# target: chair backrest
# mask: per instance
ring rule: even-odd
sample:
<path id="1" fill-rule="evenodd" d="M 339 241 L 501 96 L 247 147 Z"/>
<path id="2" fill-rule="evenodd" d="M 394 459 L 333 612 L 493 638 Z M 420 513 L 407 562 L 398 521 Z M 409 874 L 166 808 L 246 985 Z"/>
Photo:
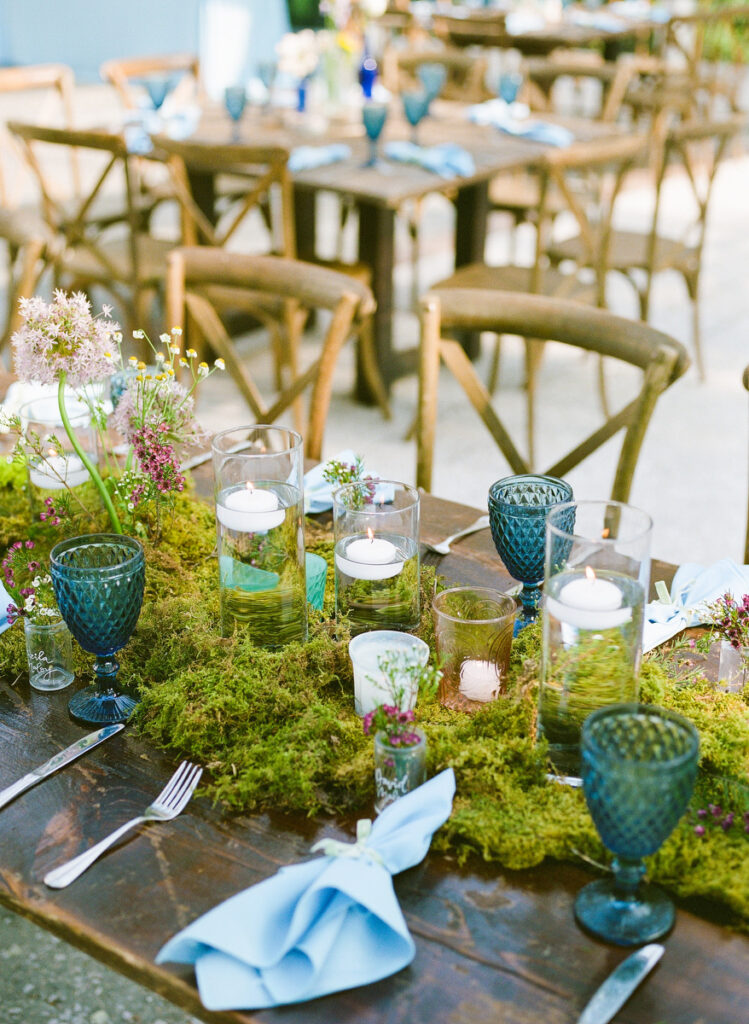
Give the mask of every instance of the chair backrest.
<path id="1" fill-rule="evenodd" d="M 688 79 L 688 87 L 696 104 L 702 103 L 701 114 L 715 117 L 714 100 L 719 96 L 723 96 L 733 111 L 739 110 L 739 93 L 749 55 L 749 5 L 736 5 L 728 3 L 701 7 L 692 14 L 674 16 L 668 21 L 665 42 L 665 58 L 683 69 Z"/>
<path id="2" fill-rule="evenodd" d="M 391 47 L 385 54 L 386 69 L 390 61 L 390 79 L 385 82 L 393 91 L 403 91 L 419 84 L 418 74 L 419 68 L 425 65 L 435 64 L 445 68 L 446 78 L 440 94 L 443 99 L 477 103 L 484 101 L 493 95 L 484 83 L 489 62 L 484 56 L 467 53 L 463 50 L 453 48 L 441 50 L 423 49 L 402 51 Z"/>
<path id="3" fill-rule="evenodd" d="M 339 352 L 347 339 L 374 311 L 375 303 L 370 289 L 350 276 L 321 267 L 282 257 L 230 253 L 218 248 L 199 246 L 174 249 L 168 256 L 167 287 L 167 315 L 170 326 L 196 327 L 219 356 L 223 358 L 258 423 L 272 423 L 284 412 L 290 409 L 305 389 L 311 388 L 308 423 L 305 433 L 305 449 L 308 456 L 319 459 L 332 390 L 333 376 Z M 264 397 L 258 384 L 240 358 L 215 308 L 213 295 L 223 298 L 228 289 L 232 294 L 244 293 L 247 300 L 243 306 L 273 333 L 278 333 L 285 309 L 291 301 L 305 311 L 328 310 L 332 315 L 319 355 L 305 371 L 298 370 L 284 388 L 269 400 Z"/>
<path id="4" fill-rule="evenodd" d="M 483 10 L 475 7 L 467 17 L 458 17 L 436 12 L 432 18 L 432 30 L 434 35 L 453 46 L 459 47 L 478 46 L 512 46 L 512 37 L 506 31 L 506 12 L 493 9 Z"/>
<path id="5" fill-rule="evenodd" d="M 61 113 L 60 124 L 71 129 L 73 122 L 73 105 L 74 77 L 72 69 L 62 64 L 44 64 L 19 67 L 0 68 L 0 95 L 20 93 L 33 93 L 36 101 L 39 93 L 49 94 L 55 97 Z M 3 127 L 0 148 L 0 205 L 8 207 L 14 199 L 7 179 L 11 169 L 1 157 L 16 147 L 13 138 Z M 68 192 L 77 195 L 80 188 L 80 177 L 77 152 L 70 151 L 70 180 L 66 183 Z M 46 111 L 47 118 L 51 112 Z M 20 152 L 15 154 L 20 158 Z"/>
<path id="6" fill-rule="evenodd" d="M 628 363 L 643 371 L 642 387 L 635 398 L 605 420 L 604 424 L 545 471 L 561 477 L 624 428 L 624 437 L 616 469 L 611 497 L 626 502 L 650 417 L 660 393 L 683 374 L 690 363 L 684 348 L 675 340 L 649 326 L 571 301 L 518 293 L 444 287 L 422 298 L 418 427 L 417 432 L 417 484 L 429 490 L 431 485 L 440 359 L 454 375 L 507 460 L 513 473 L 522 474 L 531 470 L 493 406 L 492 399 L 462 347 L 457 342 L 441 338 L 442 330 L 490 331 L 499 334 L 513 334 L 551 340 Z"/>
<path id="7" fill-rule="evenodd" d="M 236 145 L 174 140 L 164 136 L 157 136 L 154 141 L 156 146 L 168 154 L 168 164 L 176 196 L 180 205 L 183 229 L 182 236 L 186 245 L 202 243 L 223 247 L 231 240 L 250 213 L 265 202 L 268 210 L 272 204 L 266 202 L 275 189 L 280 196 L 280 218 L 274 248 L 283 256 L 294 258 L 296 251 L 293 206 L 293 186 L 287 167 L 289 151 L 281 147 Z M 209 174 L 228 173 L 247 177 L 247 191 L 230 206 L 225 216 L 215 226 L 199 206 L 191 190 L 190 174 L 192 170 Z"/>
<path id="8" fill-rule="evenodd" d="M 137 110 L 142 93 L 140 85 L 142 79 L 157 75 L 176 75 L 181 74 L 192 79 L 198 92 L 200 87 L 200 70 L 199 59 L 196 55 L 188 53 L 171 54 L 109 60 L 101 65 L 100 73 L 103 80 L 111 83 L 116 89 L 125 107 Z"/>

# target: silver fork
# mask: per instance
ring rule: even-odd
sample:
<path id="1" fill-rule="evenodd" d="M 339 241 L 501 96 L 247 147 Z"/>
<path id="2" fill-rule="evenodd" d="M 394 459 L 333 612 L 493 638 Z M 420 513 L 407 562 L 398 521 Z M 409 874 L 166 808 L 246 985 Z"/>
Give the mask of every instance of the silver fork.
<path id="1" fill-rule="evenodd" d="M 426 541 L 421 541 L 427 549 L 439 555 L 447 555 L 450 551 L 450 547 L 453 542 L 475 532 L 488 528 L 490 523 L 489 516 L 484 515 L 467 527 L 449 536 L 439 543 L 433 544 Z"/>
<path id="2" fill-rule="evenodd" d="M 53 888 L 64 888 L 77 878 L 123 835 L 132 828 L 142 823 L 152 821 L 168 821 L 180 814 L 190 799 L 201 777 L 202 768 L 183 761 L 162 791 L 140 816 L 136 817 L 124 824 L 93 847 L 48 873 L 43 880 L 46 885 Z"/>

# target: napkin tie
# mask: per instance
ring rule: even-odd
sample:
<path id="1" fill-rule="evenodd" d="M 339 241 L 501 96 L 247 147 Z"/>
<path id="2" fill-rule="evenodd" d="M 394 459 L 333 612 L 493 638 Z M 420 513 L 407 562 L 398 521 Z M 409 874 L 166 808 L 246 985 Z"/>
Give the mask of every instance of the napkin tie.
<path id="1" fill-rule="evenodd" d="M 356 840 L 353 844 L 331 838 L 324 838 L 315 843 L 311 848 L 312 853 L 320 851 L 326 856 L 357 859 L 368 858 L 381 866 L 386 867 L 384 860 L 378 852 L 368 845 L 366 841 L 370 836 L 372 828 L 372 819 L 358 819 L 356 827 Z"/>

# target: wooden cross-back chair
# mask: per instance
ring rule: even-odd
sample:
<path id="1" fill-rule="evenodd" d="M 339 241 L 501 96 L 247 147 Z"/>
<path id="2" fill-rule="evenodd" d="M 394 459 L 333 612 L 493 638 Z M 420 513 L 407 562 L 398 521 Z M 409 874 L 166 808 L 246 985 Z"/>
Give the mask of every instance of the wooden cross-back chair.
<path id="1" fill-rule="evenodd" d="M 492 404 L 492 399 L 460 344 L 443 336 L 443 331 L 459 329 L 519 334 L 556 341 L 633 365 L 643 371 L 642 386 L 637 396 L 616 413 L 607 417 L 604 424 L 546 470 L 550 475 L 563 476 L 622 429 L 624 436 L 616 468 L 611 498 L 627 502 L 638 457 L 653 410 L 660 394 L 686 371 L 689 361 L 683 346 L 668 336 L 648 326 L 566 300 L 498 291 L 451 288 L 425 295 L 422 302 L 417 450 L 417 484 L 427 490 L 431 488 L 440 362 L 454 375 L 505 457 L 513 474 L 527 474 L 532 468 L 520 452 Z"/>
<path id="2" fill-rule="evenodd" d="M 605 306 L 605 286 L 612 221 L 618 197 L 627 174 L 645 157 L 648 142 L 640 136 L 616 136 L 575 143 L 561 149 L 548 149 L 538 160 L 538 194 L 536 244 L 533 265 L 521 266 L 513 263 L 497 266 L 475 263 L 461 267 L 453 275 L 433 286 L 431 290 L 439 294 L 443 289 L 466 288 L 525 292 L 575 300 Z M 582 281 L 576 273 L 564 273 L 550 264 L 547 253 L 554 220 L 562 209 L 572 213 L 595 272 L 593 282 Z M 531 334 L 525 330 L 521 334 L 525 339 L 528 440 L 529 460 L 534 460 L 535 383 L 544 345 Z M 500 346 L 498 340 L 493 356 L 489 379 L 489 392 L 494 393 L 498 382 Z M 598 376 L 603 398 L 602 371 Z"/>
<path id="3" fill-rule="evenodd" d="M 749 513 L 747 519 L 747 526 L 745 543 L 744 562 L 745 564 L 749 564 Z M 747 392 L 749 392 L 749 364 L 743 372 L 742 381 L 744 387 Z"/>
<path id="4" fill-rule="evenodd" d="M 699 374 L 704 379 L 705 370 L 701 344 L 699 318 L 699 288 L 709 209 L 716 173 L 732 141 L 747 123 L 744 115 L 734 114 L 719 121 L 697 120 L 665 126 L 656 147 L 654 204 L 650 230 L 640 232 L 615 229 L 609 233 L 607 269 L 620 273 L 630 281 L 638 296 L 641 319 L 648 320 L 653 280 L 656 274 L 670 269 L 683 277 L 692 308 L 693 349 Z M 675 238 L 664 235 L 661 228 L 662 198 L 669 168 L 679 168 L 683 173 L 680 180 L 688 185 L 694 216 L 691 222 L 683 218 L 689 227 L 681 237 Z M 578 268 L 592 266 L 589 247 L 582 235 L 549 246 L 549 254 L 555 264 L 571 259 Z"/>
<path id="5" fill-rule="evenodd" d="M 28 162 L 37 179 L 45 221 L 58 240 L 57 250 L 50 261 L 58 281 L 64 279 L 67 286 L 85 288 L 96 284 L 108 291 L 124 308 L 132 326 L 142 327 L 147 320 L 148 302 L 164 278 L 166 254 L 174 243 L 152 238 L 144 229 L 133 160 L 121 136 L 105 132 L 53 128 L 10 121 L 7 126 L 21 142 Z M 52 183 L 39 157 L 39 149 L 49 147 L 72 148 L 99 156 L 91 187 L 82 193 L 73 210 L 56 197 Z M 115 222 L 108 227 L 89 221 L 89 213 L 110 188 L 119 196 L 124 195 L 124 221 Z"/>
<path id="6" fill-rule="evenodd" d="M 102 64 L 100 68 L 101 77 L 115 87 L 125 107 L 129 109 L 137 109 L 142 95 L 139 82 L 144 78 L 156 75 L 184 74 L 193 80 L 197 92 L 200 88 L 200 68 L 199 59 L 196 55 L 188 53 L 169 54 L 118 59 L 113 59 Z"/>
<path id="7" fill-rule="evenodd" d="M 346 341 L 374 311 L 375 303 L 370 289 L 347 275 L 288 258 L 230 253 L 222 249 L 203 247 L 186 247 L 174 250 L 168 258 L 167 313 L 170 325 L 181 327 L 192 324 L 205 336 L 214 351 L 221 356 L 257 422 L 272 423 L 284 412 L 293 408 L 305 390 L 311 388 L 307 426 L 304 433 L 306 454 L 312 458 L 321 459 L 323 435 L 331 397 L 334 373 L 340 351 Z M 259 310 L 269 310 L 263 321 L 271 331 L 277 329 L 278 315 L 272 316 L 274 303 L 277 309 L 290 300 L 305 310 L 328 310 L 332 316 L 318 356 L 305 370 L 299 370 L 279 393 L 270 398 L 264 396 L 259 385 L 239 355 L 219 316 L 213 298 L 217 289 L 243 290 Z"/>
<path id="8" fill-rule="evenodd" d="M 420 67 L 432 64 L 439 65 L 445 69 L 446 76 L 440 95 L 442 99 L 476 103 L 489 99 L 493 95 L 485 83 L 488 62 L 485 56 L 468 53 L 464 50 L 449 48 L 440 50 L 422 49 L 399 50 L 391 47 L 385 54 L 383 60 L 383 78 L 385 83 L 394 93 L 421 86 L 418 73 Z"/>

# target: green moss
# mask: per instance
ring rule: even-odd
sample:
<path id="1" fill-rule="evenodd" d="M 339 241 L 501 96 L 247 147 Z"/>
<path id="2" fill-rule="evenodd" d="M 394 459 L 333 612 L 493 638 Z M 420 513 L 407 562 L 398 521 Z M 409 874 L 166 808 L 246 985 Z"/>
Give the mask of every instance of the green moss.
<path id="1" fill-rule="evenodd" d="M 122 653 L 122 677 L 141 695 L 134 725 L 144 736 L 208 767 L 207 793 L 236 811 L 267 808 L 304 814 L 333 813 L 371 814 L 373 795 L 372 747 L 353 711 L 353 677 L 347 650 L 348 623 L 333 623 L 332 544 L 329 532 L 312 522 L 307 527 L 308 548 L 325 557 L 331 567 L 323 613 L 310 612 L 309 642 L 274 651 L 258 650 L 241 632 L 221 639 L 213 509 L 181 494 L 156 548 L 147 541 L 147 585 L 143 609 L 134 637 Z M 435 847 L 464 860 L 475 855 L 517 870 L 539 864 L 546 858 L 573 859 L 580 855 L 599 861 L 607 859 L 579 791 L 547 782 L 546 746 L 535 742 L 540 625 L 523 630 L 512 646 L 509 696 L 490 704 L 471 717 L 445 709 L 432 699 L 419 707 L 419 718 L 429 740 L 428 762 L 430 774 L 451 765 L 456 773 L 457 791 L 452 817 L 435 837 Z M 662 659 L 645 659 L 641 676 L 641 700 L 675 709 L 694 721 L 701 734 L 700 800 L 714 799 L 726 808 L 746 797 L 749 774 L 749 709 L 745 696 L 724 693 L 703 679 L 677 680 L 667 673 Z M 713 827 L 702 840 L 694 834 L 695 819 L 686 818 L 650 864 L 650 875 L 681 896 L 707 897 L 729 907 L 741 927 L 749 928 L 749 842 L 737 825 L 728 833 Z M 8 489 L 0 492 L 0 500 L 9 499 L 0 522 L 3 543 L 28 535 L 26 497 Z M 22 628 L 18 625 L 0 637 L 0 674 L 12 681 L 26 670 Z M 434 648 L 432 617 L 428 612 L 435 584 L 433 569 L 423 569 L 421 579 L 422 623 L 418 633 Z M 59 540 L 59 531 L 35 526 L 41 548 Z M 78 651 L 79 674 L 89 671 L 90 658 Z"/>

